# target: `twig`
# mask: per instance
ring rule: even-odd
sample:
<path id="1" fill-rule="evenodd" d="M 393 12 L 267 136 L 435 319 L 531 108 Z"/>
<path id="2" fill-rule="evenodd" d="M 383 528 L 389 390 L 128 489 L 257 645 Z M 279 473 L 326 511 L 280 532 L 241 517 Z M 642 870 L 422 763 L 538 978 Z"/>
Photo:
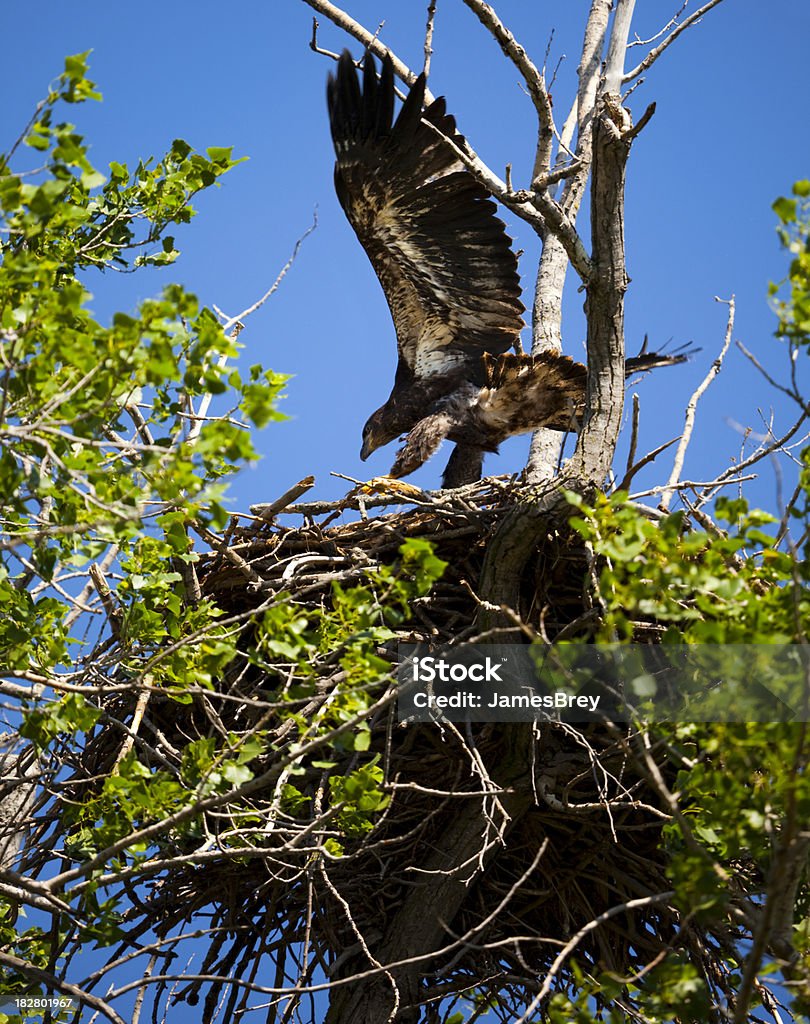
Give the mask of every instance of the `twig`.
<path id="1" fill-rule="evenodd" d="M 320 24 L 314 16 L 312 22 L 312 31 L 310 43 L 310 49 L 317 54 L 327 56 L 337 61 L 340 55 L 334 52 L 321 48 L 318 44 L 317 35 Z"/>
<path id="2" fill-rule="evenodd" d="M 136 431 L 143 444 L 153 447 L 155 443 L 148 424 L 137 405 L 133 403 L 129 403 L 124 407 L 132 420 Z"/>
<path id="3" fill-rule="evenodd" d="M 366 28 L 345 12 L 327 0 L 302 0 L 310 7 L 327 18 L 334 24 L 356 39 L 367 49 L 380 59 L 390 55 L 395 74 L 408 85 L 412 85 L 418 76 L 392 51 L 377 39 L 377 33 L 372 34 Z M 434 98 L 426 88 L 425 97 L 425 103 L 429 104 Z"/>
<path id="4" fill-rule="evenodd" d="M 628 99 L 635 90 L 644 84 L 646 80 L 644 77 L 637 79 L 629 89 L 621 95 L 621 101 L 623 105 L 626 105 Z"/>
<path id="5" fill-rule="evenodd" d="M 773 387 L 795 401 L 804 409 L 805 403 L 801 397 L 794 391 L 778 383 L 765 369 L 753 354 L 746 347 L 739 339 L 735 343 L 736 347 L 742 352 L 769 383 Z"/>
<path id="6" fill-rule="evenodd" d="M 556 167 L 547 173 L 533 179 L 532 184 L 532 189 L 536 191 L 543 189 L 582 170 L 582 162 L 577 159 L 573 159 L 567 164 L 563 164 Z"/>
<path id="7" fill-rule="evenodd" d="M 275 293 L 296 259 L 303 242 L 318 227 L 317 208 L 313 213 L 313 222 L 299 238 L 296 242 L 292 253 L 271 286 L 261 298 L 235 316 L 226 319 L 222 326 L 223 332 L 231 331 L 230 340 L 235 342 L 244 327 L 242 321 L 256 311 Z M 213 393 L 209 392 L 204 395 L 196 412 L 194 421 L 186 439 L 186 443 L 193 443 L 197 440 L 206 419 L 213 397 Z M 221 368 L 227 363 L 230 353 L 224 351 L 216 365 Z M 220 316 L 225 316 L 215 307 Z"/>
<path id="8" fill-rule="evenodd" d="M 636 138 L 651 119 L 656 110 L 656 103 L 652 102 L 645 110 L 638 122 L 627 131 L 622 134 L 623 139 L 627 142 L 629 142 Z"/>
<path id="9" fill-rule="evenodd" d="M 203 395 L 198 409 L 194 412 L 191 400 L 187 397 L 188 411 L 192 419 L 192 423 L 186 438 L 187 444 L 193 444 L 198 438 L 206 421 L 214 393 L 209 391 Z M 234 343 L 245 326 L 239 319 L 228 321 L 228 325 L 233 327 L 229 338 Z M 226 351 L 221 353 L 216 364 L 218 369 L 223 369 L 231 354 Z M 174 441 L 179 441 L 179 435 Z M 178 433 L 182 432 L 182 425 Z M 223 326 L 223 332 L 227 328 Z M 217 307 L 213 308 L 217 311 Z"/>
<path id="10" fill-rule="evenodd" d="M 734 325 L 735 309 L 735 299 L 733 295 L 728 301 L 715 296 L 715 301 L 727 303 L 729 310 L 724 343 L 718 356 L 714 361 L 707 375 L 692 395 L 686 408 L 684 430 L 676 453 L 667 487 L 662 496 L 660 507 L 668 509 L 683 467 L 686 451 L 690 442 L 694 427 L 696 407 L 700 399 L 720 371 L 724 357 L 730 345 Z"/>
<path id="11" fill-rule="evenodd" d="M 423 71 L 426 80 L 429 78 L 431 59 L 433 53 L 432 44 L 434 30 L 434 26 L 437 4 L 437 0 L 430 0 L 427 15 L 427 20 L 424 44 L 424 60 Z"/>
<path id="12" fill-rule="evenodd" d="M 637 450 L 640 415 L 640 400 L 637 393 L 633 393 L 632 398 L 632 413 L 631 436 L 629 449 L 626 464 L 626 468 L 624 480 L 626 481 L 634 464 Z"/>
<path id="13" fill-rule="evenodd" d="M 642 45 L 649 45 L 653 43 L 668 31 L 673 25 L 677 25 L 677 19 L 683 12 L 688 5 L 689 0 L 684 0 L 681 6 L 675 14 L 666 25 L 650 38 L 641 40 L 636 33 L 634 41 L 628 43 L 627 49 Z"/>
<path id="14" fill-rule="evenodd" d="M 227 332 L 240 322 L 245 319 L 260 308 L 277 290 L 286 275 L 294 263 L 301 247 L 306 238 L 318 227 L 317 207 L 313 212 L 313 222 L 298 239 L 295 244 L 292 253 L 284 265 L 271 286 L 261 298 L 235 316 L 231 317 L 222 326 L 223 331 Z"/>
<path id="15" fill-rule="evenodd" d="M 314 486 L 315 482 L 315 477 L 311 475 L 304 478 L 271 503 L 250 505 L 249 510 L 251 514 L 267 521 L 272 520 L 277 513 L 285 509 Z"/>
<path id="16" fill-rule="evenodd" d="M 710 0 L 691 15 L 676 28 L 633 69 L 624 75 L 622 81 L 624 83 L 631 81 L 648 69 L 669 46 L 677 39 L 680 34 L 697 21 L 710 10 L 723 0 Z"/>
<path id="17" fill-rule="evenodd" d="M 803 488 L 800 482 L 796 487 L 788 502 L 785 505 L 784 510 L 774 542 L 774 547 L 777 548 L 784 538 L 789 535 L 789 524 L 792 511 L 803 492 Z"/>
<path id="18" fill-rule="evenodd" d="M 540 127 L 538 142 L 538 151 L 535 161 L 535 168 L 550 167 L 551 154 L 553 118 L 551 103 L 542 72 L 535 66 L 524 49 L 517 41 L 512 33 L 501 21 L 492 7 L 483 0 L 464 0 L 465 4 L 488 30 L 499 45 L 503 53 L 515 66 L 523 77 L 536 110 Z"/>
<path id="19" fill-rule="evenodd" d="M 636 463 L 629 466 L 623 478 L 615 488 L 617 490 L 627 490 L 632 480 L 642 468 L 650 463 L 660 454 L 678 441 L 681 437 L 675 437 L 650 452 Z"/>
<path id="20" fill-rule="evenodd" d="M 91 579 L 85 585 L 75 601 L 75 605 L 68 613 L 64 621 L 65 628 L 69 629 L 82 613 L 81 609 L 96 588 L 92 572 L 90 572 Z M 103 578 L 103 574 L 115 561 L 118 556 L 119 550 L 118 545 L 112 545 L 106 553 L 100 564 L 96 566 L 97 570 Z"/>
<path id="21" fill-rule="evenodd" d="M 544 980 L 540 989 L 523 1014 L 515 1020 L 515 1024 L 528 1024 L 537 1009 L 549 993 L 554 980 L 566 960 L 583 939 L 605 922 L 618 914 L 639 908 L 652 906 L 670 901 L 675 895 L 674 890 L 635 899 L 613 906 L 584 925 L 566 944 L 555 959 Z"/>
<path id="22" fill-rule="evenodd" d="M 133 716 L 132 723 L 109 774 L 114 775 L 119 774 L 121 764 L 133 747 L 152 692 L 151 687 L 147 685 L 139 694 Z"/>
<path id="23" fill-rule="evenodd" d="M 712 481 L 701 481 L 683 480 L 673 485 L 668 484 L 633 493 L 629 496 L 633 501 L 656 494 L 661 494 L 671 490 L 679 492 L 683 490 L 696 490 L 700 488 L 713 489 L 713 492 L 722 487 L 749 481 L 757 479 L 757 474 L 751 474 L 737 476 L 738 467 L 734 467 L 730 475 L 719 477 Z M 666 515 L 668 508 L 659 503 L 658 509 Z"/>

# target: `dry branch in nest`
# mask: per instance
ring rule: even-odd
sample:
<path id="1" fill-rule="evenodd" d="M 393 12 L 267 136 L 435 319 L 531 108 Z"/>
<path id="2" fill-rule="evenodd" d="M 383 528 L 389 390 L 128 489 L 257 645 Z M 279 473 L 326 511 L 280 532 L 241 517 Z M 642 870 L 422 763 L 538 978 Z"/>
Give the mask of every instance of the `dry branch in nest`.
<path id="1" fill-rule="evenodd" d="M 206 1020 L 225 999 L 225 1019 L 254 1002 L 256 987 L 270 1003 L 301 998 L 309 985 L 378 973 L 386 992 L 397 979 L 384 968 L 394 960 L 415 958 L 422 1005 L 475 987 L 523 1005 L 538 992 L 548 971 L 563 985 L 571 979 L 570 964 L 554 965 L 561 949 L 570 940 L 572 959 L 586 970 L 631 977 L 668 948 L 689 948 L 715 992 L 726 985 L 720 964 L 733 934 L 707 937 L 673 905 L 661 837 L 669 809 L 650 778 L 634 732 L 594 723 L 580 729 L 560 724 L 399 725 L 395 716 L 395 677 L 371 684 L 370 740 L 367 752 L 345 745 L 319 746 L 308 731 L 345 691 L 346 674 L 333 650 L 315 660 L 316 686 L 300 696 L 301 667 L 282 651 L 253 650 L 254 616 L 282 601 L 308 613 L 332 607 L 334 585 L 373 584 L 375 568 L 395 562 L 403 540 L 425 537 L 449 567 L 429 595 L 414 602 L 411 618 L 397 630 L 399 640 L 440 644 L 474 636 L 476 588 L 489 537 L 514 500 L 515 482 L 493 479 L 456 491 L 412 499 L 413 507 L 369 518 L 366 506 L 395 500 L 354 495 L 340 503 L 289 506 L 283 516 L 304 519 L 297 527 L 259 520 L 232 530 L 227 542 L 198 565 L 199 586 L 241 631 L 245 660 L 185 705 L 153 692 L 140 724 L 139 758 L 149 763 L 152 750 L 176 766 L 190 740 L 265 731 L 264 752 L 250 765 L 255 779 L 247 792 L 206 812 L 203 829 L 166 838 L 166 869 L 156 876 L 129 941 L 150 930 L 162 938 L 179 935 L 205 915 L 212 937 L 203 968 L 173 996 L 195 1003 L 204 995 Z M 524 607 L 516 610 L 518 643 L 528 622 L 553 635 L 576 621 L 589 621 L 582 603 L 588 563 L 577 537 L 555 526 L 528 568 Z M 330 796 L 330 779 L 342 777 L 377 757 L 389 801 L 367 832 L 347 827 Z M 105 729 L 89 747 L 73 796 L 116 764 L 121 735 Z M 132 719 L 136 699 L 124 692 L 106 710 L 121 722 Z M 653 745 L 652 755 L 665 778 L 674 775 L 669 751 Z M 421 905 L 417 921 L 402 925 L 404 912 Z M 338 524 L 334 516 L 354 509 L 363 513 Z M 392 662 L 392 647 L 384 643 L 376 653 Z M 342 855 L 330 854 L 329 840 L 341 842 Z M 249 984 L 231 989 L 234 975 Z"/>

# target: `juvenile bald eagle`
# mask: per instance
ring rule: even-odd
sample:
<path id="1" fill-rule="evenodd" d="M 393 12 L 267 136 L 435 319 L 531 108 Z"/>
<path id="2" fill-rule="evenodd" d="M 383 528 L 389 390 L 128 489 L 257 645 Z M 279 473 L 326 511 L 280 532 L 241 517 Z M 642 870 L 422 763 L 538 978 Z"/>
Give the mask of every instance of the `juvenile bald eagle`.
<path id="1" fill-rule="evenodd" d="M 454 487 L 480 478 L 484 452 L 496 452 L 504 439 L 542 427 L 564 431 L 576 429 L 585 403 L 586 366 L 552 352 L 533 356 L 512 354 L 524 324 L 516 255 L 489 192 L 462 166 L 448 140 L 464 145 L 442 97 L 424 109 L 425 75 L 418 76 L 394 121 L 394 71 L 387 55 L 379 79 L 371 53 L 364 55 L 362 89 L 350 52 L 344 51 L 327 86 L 330 125 L 336 153 L 335 184 L 338 198 L 383 287 L 394 322 L 399 359 L 389 400 L 372 414 L 364 427 L 361 459 L 403 434 L 408 434 L 389 474 L 397 478 L 415 471 L 447 439 L 457 443 L 443 476 L 444 487 Z M 627 361 L 627 373 L 683 360 L 682 356 L 661 357 L 651 354 Z"/>

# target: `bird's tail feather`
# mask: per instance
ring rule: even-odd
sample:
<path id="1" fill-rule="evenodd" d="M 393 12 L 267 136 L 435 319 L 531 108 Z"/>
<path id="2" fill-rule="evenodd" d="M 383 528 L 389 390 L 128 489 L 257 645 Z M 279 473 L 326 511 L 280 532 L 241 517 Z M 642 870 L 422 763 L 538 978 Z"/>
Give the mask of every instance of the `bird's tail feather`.
<path id="1" fill-rule="evenodd" d="M 670 351 L 652 352 L 647 352 L 647 339 L 646 335 L 640 352 L 636 356 L 627 358 L 625 362 L 625 377 L 657 368 L 685 363 L 696 353 L 701 351 L 690 342 L 687 342 Z"/>

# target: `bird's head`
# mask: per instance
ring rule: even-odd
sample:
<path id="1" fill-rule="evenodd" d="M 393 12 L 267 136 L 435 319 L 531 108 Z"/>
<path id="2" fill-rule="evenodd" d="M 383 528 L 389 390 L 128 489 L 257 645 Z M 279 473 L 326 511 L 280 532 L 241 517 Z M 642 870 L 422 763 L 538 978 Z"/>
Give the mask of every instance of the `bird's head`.
<path id="1" fill-rule="evenodd" d="M 389 419 L 385 414 L 385 407 L 381 407 L 370 416 L 363 429 L 362 438 L 362 445 L 360 455 L 361 460 L 365 461 L 374 452 L 399 436 L 399 431 L 392 429 Z"/>

